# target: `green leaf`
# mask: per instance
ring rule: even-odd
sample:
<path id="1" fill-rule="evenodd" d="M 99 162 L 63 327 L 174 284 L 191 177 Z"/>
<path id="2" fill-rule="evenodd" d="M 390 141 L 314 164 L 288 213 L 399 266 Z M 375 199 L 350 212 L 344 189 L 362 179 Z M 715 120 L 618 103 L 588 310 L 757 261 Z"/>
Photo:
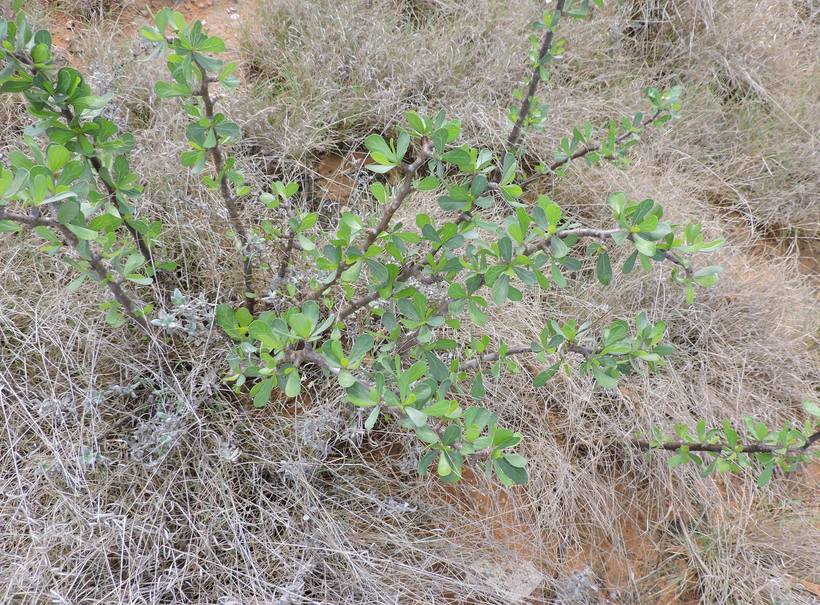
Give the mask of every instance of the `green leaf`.
<path id="1" fill-rule="evenodd" d="M 608 199 L 608 204 L 613 211 L 616 219 L 621 215 L 628 204 L 628 200 L 625 194 L 621 192 L 617 192 L 610 195 Z"/>
<path id="2" fill-rule="evenodd" d="M 188 86 L 177 82 L 166 82 L 162 81 L 156 83 L 155 88 L 157 94 L 160 98 L 165 99 L 177 97 L 190 97 L 193 93 L 192 89 Z"/>
<path id="3" fill-rule="evenodd" d="M 693 276 L 692 276 L 696 283 L 703 287 L 709 287 L 717 283 L 720 274 L 723 270 L 723 268 L 719 266 L 709 266 L 700 269 L 694 272 Z"/>
<path id="4" fill-rule="evenodd" d="M 472 397 L 476 400 L 482 400 L 486 394 L 486 390 L 484 386 L 483 381 L 482 373 L 478 372 L 474 377 L 471 387 L 471 393 Z"/>
<path id="5" fill-rule="evenodd" d="M 235 314 L 231 306 L 222 302 L 221 304 L 217 305 L 215 315 L 215 320 L 218 325 L 230 335 L 229 330 L 234 330 L 237 324 Z"/>
<path id="6" fill-rule="evenodd" d="M 607 389 L 611 389 L 616 388 L 618 384 L 618 380 L 607 374 L 599 367 L 595 366 L 592 370 L 595 381 L 602 387 Z"/>
<path id="7" fill-rule="evenodd" d="M 432 175 L 428 175 L 422 179 L 415 182 L 414 184 L 415 188 L 419 191 L 428 191 L 437 189 L 440 186 L 440 182 L 438 178 Z"/>
<path id="8" fill-rule="evenodd" d="M 61 241 L 52 230 L 47 227 L 43 226 L 36 226 L 33 230 L 36 234 L 45 239 L 55 246 L 63 245 Z"/>
<path id="9" fill-rule="evenodd" d="M 140 254 L 132 254 L 127 257 L 125 264 L 123 264 L 121 272 L 125 274 L 135 273 L 139 268 L 143 266 L 145 262 L 145 258 Z"/>
<path id="10" fill-rule="evenodd" d="M 442 443 L 446 445 L 451 445 L 457 441 L 461 436 L 461 429 L 460 425 L 456 424 L 450 424 L 446 429 L 443 434 L 441 438 Z"/>
<path id="11" fill-rule="evenodd" d="M 372 400 L 370 391 L 364 387 L 361 383 L 355 382 L 353 386 L 349 387 L 345 391 L 348 398 L 353 405 L 360 407 L 372 407 L 378 403 Z"/>
<path id="12" fill-rule="evenodd" d="M 449 412 L 451 408 L 451 400 L 443 399 L 438 401 L 432 405 L 425 407 L 423 410 L 428 416 L 437 417 L 443 416 Z"/>
<path id="13" fill-rule="evenodd" d="M 33 84 L 31 80 L 27 78 L 15 78 L 7 80 L 0 85 L 0 93 L 12 93 L 23 92 L 31 88 Z"/>
<path id="14" fill-rule="evenodd" d="M 72 191 L 65 191 L 56 195 L 46 198 L 41 201 L 42 205 L 50 204 L 55 202 L 71 198 L 76 198 L 77 194 Z"/>
<path id="15" fill-rule="evenodd" d="M 266 323 L 259 320 L 255 320 L 250 325 L 248 329 L 248 334 L 251 338 L 260 342 L 263 347 L 269 351 L 274 349 L 281 345 L 281 339 L 273 334 L 271 327 Z"/>
<path id="16" fill-rule="evenodd" d="M 427 414 L 418 409 L 411 406 L 407 406 L 404 410 L 407 415 L 413 424 L 417 427 L 421 427 L 425 425 L 428 418 Z"/>
<path id="17" fill-rule="evenodd" d="M 220 37 L 213 36 L 196 45 L 196 51 L 203 53 L 217 53 L 224 52 L 225 48 L 224 42 Z"/>
<path id="18" fill-rule="evenodd" d="M 343 370 L 338 374 L 337 379 L 339 383 L 343 388 L 347 388 L 353 386 L 356 382 L 356 380 L 352 373 L 345 370 Z"/>
<path id="19" fill-rule="evenodd" d="M 159 33 L 156 29 L 148 26 L 144 26 L 139 29 L 141 35 L 146 39 L 152 42 L 165 42 L 165 37 Z"/>
<path id="20" fill-rule="evenodd" d="M 550 269 L 552 278 L 556 285 L 560 288 L 565 288 L 567 284 L 567 280 L 558 267 L 558 265 L 553 262 Z"/>
<path id="21" fill-rule="evenodd" d="M 113 93 L 108 93 L 101 96 L 87 95 L 73 100 L 72 102 L 76 110 L 81 111 L 89 110 L 93 111 L 101 109 L 110 101 L 113 96 Z"/>
<path id="22" fill-rule="evenodd" d="M 229 121 L 223 121 L 219 122 L 215 118 L 214 127 L 215 133 L 221 137 L 223 143 L 227 144 L 231 142 L 239 140 L 241 135 L 241 130 L 237 123 Z"/>
<path id="23" fill-rule="evenodd" d="M 669 458 L 667 462 L 668 468 L 673 469 L 687 463 L 689 460 L 689 455 L 687 451 L 682 451 Z"/>
<path id="24" fill-rule="evenodd" d="M 97 236 L 97 232 L 86 228 L 71 224 L 65 225 L 78 239 L 83 240 L 94 240 Z"/>
<path id="25" fill-rule="evenodd" d="M 440 196 L 437 201 L 442 210 L 449 211 L 462 211 L 468 209 L 470 202 L 466 200 L 457 200 L 447 196 Z"/>
<path id="26" fill-rule="evenodd" d="M 129 281 L 136 283 L 140 285 L 151 285 L 153 282 L 152 278 L 139 275 L 140 274 L 131 274 L 124 277 Z"/>
<path id="27" fill-rule="evenodd" d="M 811 415 L 815 417 L 820 417 L 820 406 L 809 400 L 803 401 L 803 406 L 806 412 Z"/>
<path id="28" fill-rule="evenodd" d="M 449 459 L 446 453 L 442 451 L 439 456 L 437 467 L 437 472 L 440 477 L 444 477 L 448 476 L 452 474 L 453 470 L 450 464 Z"/>
<path id="29" fill-rule="evenodd" d="M 654 256 L 656 250 L 656 246 L 654 242 L 649 241 L 638 235 L 633 235 L 633 242 L 637 250 L 641 253 L 649 257 Z"/>
<path id="30" fill-rule="evenodd" d="M 560 362 L 557 362 L 549 367 L 548 369 L 540 373 L 534 378 L 533 383 L 533 387 L 539 388 L 543 386 L 556 374 L 560 367 Z"/>
<path id="31" fill-rule="evenodd" d="M 289 321 L 290 326 L 299 337 L 306 340 L 310 335 L 314 327 L 313 323 L 309 317 L 302 313 L 295 313 L 290 316 Z"/>
<path id="32" fill-rule="evenodd" d="M 423 476 L 427 474 L 430 466 L 435 459 L 438 454 L 438 450 L 431 450 L 424 455 L 419 461 L 418 468 L 418 475 Z"/>
<path id="33" fill-rule="evenodd" d="M 444 153 L 441 157 L 442 160 L 446 162 L 457 166 L 461 172 L 472 173 L 475 167 L 474 161 L 472 156 L 468 150 L 464 148 L 457 148 Z"/>
<path id="34" fill-rule="evenodd" d="M 0 197 L 4 196 L 4 195 L 10 188 L 14 179 L 14 175 L 12 170 L 3 170 L 3 166 L 0 166 Z"/>
<path id="35" fill-rule="evenodd" d="M 430 444 L 438 443 L 440 440 L 438 435 L 433 429 L 426 425 L 424 426 L 415 428 L 416 436 L 425 443 Z"/>
<path id="36" fill-rule="evenodd" d="M 519 468 L 523 468 L 526 466 L 527 462 L 526 458 L 520 454 L 514 453 L 508 453 L 503 456 L 512 466 Z"/>
<path id="37" fill-rule="evenodd" d="M 772 477 L 775 466 L 774 462 L 767 464 L 757 480 L 758 487 L 763 487 L 768 484 Z"/>
<path id="38" fill-rule="evenodd" d="M 500 258 L 506 263 L 510 263 L 512 260 L 512 242 L 509 237 L 504 237 L 499 240 L 498 245 Z"/>
<path id="39" fill-rule="evenodd" d="M 608 253 L 604 252 L 598 256 L 596 263 L 596 271 L 598 279 L 603 285 L 609 285 L 612 278 L 612 269 Z"/>
<path id="40" fill-rule="evenodd" d="M 389 196 L 388 192 L 385 186 L 381 183 L 376 182 L 376 183 L 371 184 L 370 188 L 371 192 L 378 201 L 379 203 L 383 204 L 387 203 Z"/>
<path id="41" fill-rule="evenodd" d="M 53 144 L 48 146 L 47 155 L 47 165 L 52 172 L 56 172 L 65 166 L 71 157 L 71 153 L 63 145 Z"/>
<path id="42" fill-rule="evenodd" d="M 507 299 L 509 291 L 509 277 L 506 275 L 502 275 L 495 280 L 492 289 L 492 298 L 496 305 L 502 305 Z"/>
<path id="43" fill-rule="evenodd" d="M 364 424 L 365 430 L 370 431 L 374 427 L 379 415 L 381 410 L 380 406 L 375 406 L 371 411 L 366 420 Z"/>
<path id="44" fill-rule="evenodd" d="M 83 273 L 74 279 L 68 284 L 67 289 L 70 292 L 76 292 L 80 288 L 87 278 L 87 274 Z"/>
<path id="45" fill-rule="evenodd" d="M 520 485 L 525 485 L 528 481 L 527 471 L 523 468 L 517 467 L 510 463 L 506 458 L 501 458 L 493 461 L 498 475 L 499 469 L 501 472 L 499 479 L 504 476 L 510 480 L 513 484 Z"/>
<path id="46" fill-rule="evenodd" d="M 625 274 L 629 274 L 633 269 L 636 261 L 638 257 L 638 251 L 636 250 L 631 253 L 624 263 L 621 271 Z"/>
<path id="47" fill-rule="evenodd" d="M 288 374 L 285 387 L 285 393 L 287 397 L 292 398 L 296 397 L 300 393 L 301 387 L 301 382 L 299 372 L 295 370 Z"/>
<path id="48" fill-rule="evenodd" d="M 276 383 L 275 378 L 268 378 L 256 384 L 251 390 L 251 394 L 253 398 L 254 406 L 258 408 L 264 407 L 269 403 L 272 390 Z"/>
<path id="49" fill-rule="evenodd" d="M 358 337 L 351 348 L 349 355 L 351 362 L 357 363 L 363 358 L 366 353 L 370 351 L 374 344 L 374 338 L 368 334 L 363 334 Z"/>
<path id="50" fill-rule="evenodd" d="M 407 120 L 408 124 L 416 133 L 423 134 L 426 132 L 427 128 L 425 121 L 417 112 L 413 111 L 409 111 L 405 113 L 405 119 Z"/>
<path id="51" fill-rule="evenodd" d="M 398 161 L 392 149 L 381 135 L 373 134 L 367 137 L 364 141 L 365 146 L 368 150 L 372 159 L 384 169 L 388 170 L 397 165 Z M 385 171 L 378 169 L 378 165 L 375 169 L 367 166 L 372 170 L 379 172 Z"/>
<path id="52" fill-rule="evenodd" d="M 563 240 L 558 237 L 554 236 L 550 238 L 550 242 L 554 258 L 561 258 L 565 256 L 569 253 L 569 248 Z"/>

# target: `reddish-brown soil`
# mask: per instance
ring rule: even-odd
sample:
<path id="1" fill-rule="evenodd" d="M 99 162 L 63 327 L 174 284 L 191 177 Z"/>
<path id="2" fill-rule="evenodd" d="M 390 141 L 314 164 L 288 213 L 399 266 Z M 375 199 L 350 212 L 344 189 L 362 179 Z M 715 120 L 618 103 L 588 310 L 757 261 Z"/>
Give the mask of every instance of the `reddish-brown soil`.
<path id="1" fill-rule="evenodd" d="M 133 2 L 125 3 L 123 7 L 109 15 L 113 23 L 120 27 L 123 40 L 133 35 L 143 26 L 152 22 L 152 15 L 165 6 L 181 12 L 188 20 L 201 20 L 211 34 L 220 36 L 225 40 L 229 51 L 235 51 L 239 43 L 240 24 L 248 13 L 253 3 L 248 0 L 185 0 L 177 2 L 170 0 L 137 0 Z M 49 14 L 53 20 L 51 31 L 55 46 L 64 52 L 68 61 L 72 63 L 82 63 L 72 42 L 76 37 L 76 32 L 82 18 L 65 12 L 60 2 L 54 2 L 54 10 Z"/>

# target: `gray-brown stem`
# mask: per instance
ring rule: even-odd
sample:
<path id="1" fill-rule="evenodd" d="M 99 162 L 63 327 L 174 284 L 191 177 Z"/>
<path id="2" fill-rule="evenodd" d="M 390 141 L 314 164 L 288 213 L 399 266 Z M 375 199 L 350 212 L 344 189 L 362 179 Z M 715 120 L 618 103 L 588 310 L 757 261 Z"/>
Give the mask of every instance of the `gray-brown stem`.
<path id="1" fill-rule="evenodd" d="M 253 268 L 248 247 L 248 233 L 241 219 L 238 209 L 236 199 L 231 191 L 228 179 L 225 173 L 225 161 L 218 138 L 215 143 L 208 151 L 219 179 L 219 190 L 225 206 L 231 228 L 235 233 L 241 247 L 245 304 L 246 308 L 253 314 L 255 299 L 253 285 Z M 198 62 L 194 62 L 198 69 L 200 77 L 200 87 L 198 93 L 203 102 L 205 114 L 209 121 L 213 120 L 215 114 L 214 109 L 214 101 L 210 95 L 209 84 L 213 81 L 208 76 L 206 71 Z"/>
<path id="2" fill-rule="evenodd" d="M 421 150 L 415 161 L 404 168 L 405 175 L 401 185 L 390 204 L 385 208 L 378 224 L 367 232 L 367 236 L 362 247 L 362 251 L 366 252 L 379 236 L 389 228 L 392 218 L 405 201 L 413 189 L 413 180 L 418 171 L 422 166 L 432 155 L 432 150 L 428 141 L 423 141 Z M 355 263 L 347 261 L 341 261 L 338 265 L 334 276 L 327 282 L 309 294 L 304 300 L 317 300 L 340 279 L 343 272 Z M 352 310 L 347 315 L 356 310 Z"/>
<path id="3" fill-rule="evenodd" d="M 553 28 L 549 29 L 545 32 L 543 40 L 539 49 L 538 62 L 532 73 L 527 90 L 521 104 L 517 119 L 509 136 L 507 142 L 507 147 L 511 149 L 515 148 L 518 144 L 522 132 L 523 126 L 529 114 L 532 100 L 541 81 L 541 71 L 544 59 L 549 54 L 554 36 L 554 28 L 558 25 L 553 23 Z M 563 13 L 565 0 L 558 0 L 554 10 L 559 16 Z"/>
<path id="4" fill-rule="evenodd" d="M 118 280 L 109 278 L 109 272 L 102 258 L 89 248 L 87 261 L 98 277 L 107 287 L 126 315 L 147 332 L 151 332 L 150 327 L 146 319 L 139 313 L 137 304 L 124 290 Z M 25 226 L 34 227 L 41 226 L 51 228 L 59 231 L 69 244 L 76 249 L 79 244 L 79 240 L 67 226 L 55 220 L 37 216 L 31 216 L 12 213 L 0 208 L 0 220 L 9 220 Z"/>

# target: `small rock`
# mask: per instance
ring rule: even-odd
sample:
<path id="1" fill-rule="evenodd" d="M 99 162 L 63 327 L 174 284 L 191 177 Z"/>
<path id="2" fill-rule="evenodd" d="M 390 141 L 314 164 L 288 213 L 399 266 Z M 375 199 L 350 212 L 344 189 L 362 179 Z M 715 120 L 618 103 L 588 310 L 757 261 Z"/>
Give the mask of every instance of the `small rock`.
<path id="1" fill-rule="evenodd" d="M 66 23 L 66 27 L 68 30 L 72 30 L 74 26 L 74 22 L 72 20 L 68 20 Z"/>
<path id="2" fill-rule="evenodd" d="M 494 590 L 505 598 L 504 602 L 511 603 L 521 603 L 528 601 L 527 597 L 531 596 L 544 580 L 545 576 L 534 564 L 526 560 L 517 560 L 513 559 L 497 563 L 487 560 L 475 561 L 468 570 L 468 577 L 471 582 L 476 582 Z"/>
<path id="3" fill-rule="evenodd" d="M 204 9 L 206 6 L 204 2 L 201 2 L 197 4 L 197 7 L 200 9 Z"/>

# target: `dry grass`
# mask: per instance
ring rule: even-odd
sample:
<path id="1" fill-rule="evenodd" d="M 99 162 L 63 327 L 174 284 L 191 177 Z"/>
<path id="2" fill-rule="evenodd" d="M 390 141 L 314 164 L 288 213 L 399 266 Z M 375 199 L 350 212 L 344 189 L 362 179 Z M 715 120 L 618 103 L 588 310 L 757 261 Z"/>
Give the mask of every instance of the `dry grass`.
<path id="1" fill-rule="evenodd" d="M 127 9 L 132 8 L 137 4 L 134 0 L 56 0 L 51 3 L 53 7 L 65 13 L 72 18 L 79 19 L 85 21 L 93 21 L 102 17 L 111 17 L 115 18 Z"/>
<path id="2" fill-rule="evenodd" d="M 515 308 L 495 310 L 490 337 L 524 345 L 548 318 L 627 316 L 640 309 L 667 321 L 679 353 L 668 369 L 604 395 L 580 376 L 559 376 L 544 390 L 531 388 L 532 367 L 489 387 L 489 399 L 505 421 L 525 432 L 532 479 L 527 489 L 504 490 L 473 477 L 457 490 L 414 476 L 415 446 L 388 427 L 365 436 L 358 415 L 317 383 L 295 409 L 278 402 L 259 412 L 237 402 L 220 381 L 225 346 L 207 322 L 214 304 L 233 297 L 239 277 L 218 202 L 176 166 L 185 121 L 173 103 L 158 103 L 151 90 L 163 66 L 132 60 L 137 47 L 104 23 L 82 31 L 83 59 L 99 87 L 117 93 L 116 114 L 138 137 L 135 168 L 149 183 L 140 211 L 165 221 L 162 255 L 177 259 L 199 331 L 168 352 L 105 325 L 97 308 L 101 292 L 67 294 L 68 268 L 37 253 L 32 239 L 0 241 L 0 601 L 14 603 L 510 603 L 789 604 L 810 605 L 818 600 L 800 581 L 819 582 L 816 467 L 756 489 L 753 477 L 703 479 L 692 469 L 668 471 L 663 455 L 646 456 L 618 445 L 620 438 L 656 426 L 749 414 L 776 423 L 800 417 L 800 402 L 819 391 L 816 277 L 799 272 L 798 243 L 810 246 L 818 235 L 818 167 L 817 9 L 811 2 L 687 0 L 659 10 L 651 0 L 565 28 L 570 50 L 544 96 L 553 104 L 549 128 L 526 142 L 533 158 L 544 157 L 573 124 L 640 109 L 642 87 L 681 82 L 688 88 L 684 117 L 666 133 L 650 133 L 628 169 L 574 167 L 564 179 L 539 184 L 568 210 L 592 224 L 606 224 L 603 200 L 614 189 L 660 201 L 675 219 L 698 219 L 711 236 L 726 235 L 730 241 L 717 260 L 728 268 L 720 284 L 687 309 L 664 274 L 619 276 L 608 289 L 585 285 L 531 297 Z M 321 153 L 354 150 L 367 132 L 389 131 L 407 108 L 442 109 L 463 120 L 467 139 L 495 147 L 503 138 L 509 90 L 523 77 L 524 25 L 538 14 L 541 2 L 412 0 L 264 1 L 246 28 L 241 57 L 254 84 L 226 106 L 247 127 L 242 162 L 258 185 L 287 174 L 312 183 Z M 20 107 L 0 96 L 0 157 L 18 144 L 24 119 Z M 359 179 L 349 205 L 364 204 L 365 180 Z M 419 195 L 417 209 L 432 203 Z"/>

